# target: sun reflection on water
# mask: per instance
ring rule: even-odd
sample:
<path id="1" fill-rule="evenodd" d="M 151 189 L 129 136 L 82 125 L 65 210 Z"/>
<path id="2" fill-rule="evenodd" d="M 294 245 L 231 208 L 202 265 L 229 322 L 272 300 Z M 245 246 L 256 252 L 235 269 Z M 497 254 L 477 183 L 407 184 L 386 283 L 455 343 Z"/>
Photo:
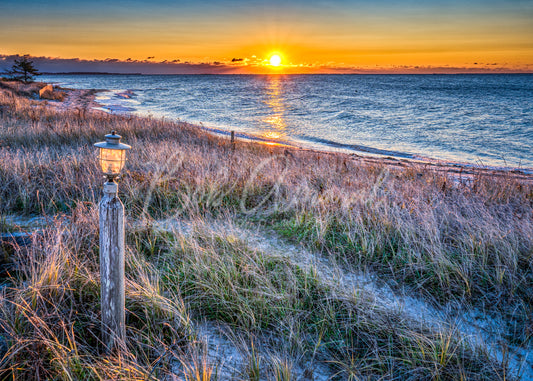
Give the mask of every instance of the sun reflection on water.
<path id="1" fill-rule="evenodd" d="M 285 138 L 287 126 L 284 116 L 286 112 L 286 106 L 283 101 L 282 92 L 282 78 L 275 76 L 269 76 L 267 80 L 268 82 L 266 89 L 266 93 L 267 97 L 265 103 L 271 112 L 271 114 L 264 117 L 262 121 L 267 124 L 267 129 L 262 134 L 263 137 L 268 139 L 277 140 Z"/>

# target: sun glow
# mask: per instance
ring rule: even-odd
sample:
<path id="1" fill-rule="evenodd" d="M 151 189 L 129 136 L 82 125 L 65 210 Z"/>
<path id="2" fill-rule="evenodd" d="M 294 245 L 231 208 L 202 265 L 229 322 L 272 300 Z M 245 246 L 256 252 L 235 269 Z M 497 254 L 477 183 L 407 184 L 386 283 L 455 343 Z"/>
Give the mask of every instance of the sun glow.
<path id="1" fill-rule="evenodd" d="M 273 54 L 270 58 L 270 65 L 276 67 L 280 66 L 282 61 L 282 60 L 279 54 Z"/>

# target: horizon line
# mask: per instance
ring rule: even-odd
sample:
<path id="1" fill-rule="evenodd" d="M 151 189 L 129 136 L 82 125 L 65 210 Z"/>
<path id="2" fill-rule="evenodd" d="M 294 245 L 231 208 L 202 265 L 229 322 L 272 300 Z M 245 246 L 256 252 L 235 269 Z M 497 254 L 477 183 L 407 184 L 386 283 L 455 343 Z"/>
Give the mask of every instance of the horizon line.
<path id="1" fill-rule="evenodd" d="M 119 75 L 123 76 L 130 75 L 159 76 L 196 76 L 200 75 L 227 76 L 253 76 L 258 75 L 263 76 L 304 75 L 308 76 L 329 75 L 385 75 L 532 75 L 533 71 L 529 72 L 519 72 L 515 71 L 507 72 L 499 71 L 501 72 L 452 72 L 448 73 L 442 72 L 437 72 L 433 73 L 427 72 L 399 72 L 395 73 L 391 72 L 361 72 L 363 73 L 351 72 L 337 73 L 333 72 L 329 73 L 325 72 L 319 73 L 284 73 L 280 72 L 264 73 L 211 73 L 207 72 L 191 73 L 146 73 L 134 72 L 130 73 L 124 72 L 109 72 L 75 71 L 73 72 L 40 72 L 39 75 Z"/>
<path id="2" fill-rule="evenodd" d="M 358 74 L 362 75 L 373 74 L 512 74 L 533 74 L 533 64 L 525 64 L 518 66 L 510 66 L 506 63 L 482 62 L 467 63 L 453 66 L 447 65 L 404 65 L 360 66 L 354 65 L 350 66 L 323 64 L 289 64 L 274 68 L 263 64 L 243 64 L 232 62 L 210 61 L 199 62 L 181 61 L 155 61 L 143 60 L 99 59 L 65 58 L 58 57 L 36 56 L 28 54 L 29 58 L 33 61 L 38 70 L 47 74 L 73 74 L 77 73 L 90 74 L 112 74 L 131 75 L 135 74 L 144 75 L 179 75 L 196 74 L 200 75 L 219 74 L 227 75 L 236 74 L 251 75 L 312 74 Z M 4 54 L 0 53 L 0 69 L 8 70 L 9 66 L 13 64 L 14 60 L 24 56 L 19 54 Z"/>

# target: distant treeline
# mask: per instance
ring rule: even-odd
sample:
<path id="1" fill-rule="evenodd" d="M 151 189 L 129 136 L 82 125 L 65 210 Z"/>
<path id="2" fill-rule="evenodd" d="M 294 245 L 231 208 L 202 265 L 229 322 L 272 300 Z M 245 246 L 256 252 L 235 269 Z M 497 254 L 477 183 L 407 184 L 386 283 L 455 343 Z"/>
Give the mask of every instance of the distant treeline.
<path id="1" fill-rule="evenodd" d="M 142 75 L 142 73 L 123 73 L 103 72 L 41 72 L 41 74 L 46 75 Z"/>

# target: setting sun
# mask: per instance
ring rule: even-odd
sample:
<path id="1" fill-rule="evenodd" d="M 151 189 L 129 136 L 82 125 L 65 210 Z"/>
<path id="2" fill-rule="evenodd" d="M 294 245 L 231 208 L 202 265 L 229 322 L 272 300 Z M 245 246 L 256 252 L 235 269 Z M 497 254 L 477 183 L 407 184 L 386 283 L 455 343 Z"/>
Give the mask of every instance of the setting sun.
<path id="1" fill-rule="evenodd" d="M 280 66 L 282 60 L 280 56 L 281 55 L 275 54 L 270 57 L 270 65 L 275 67 Z"/>

